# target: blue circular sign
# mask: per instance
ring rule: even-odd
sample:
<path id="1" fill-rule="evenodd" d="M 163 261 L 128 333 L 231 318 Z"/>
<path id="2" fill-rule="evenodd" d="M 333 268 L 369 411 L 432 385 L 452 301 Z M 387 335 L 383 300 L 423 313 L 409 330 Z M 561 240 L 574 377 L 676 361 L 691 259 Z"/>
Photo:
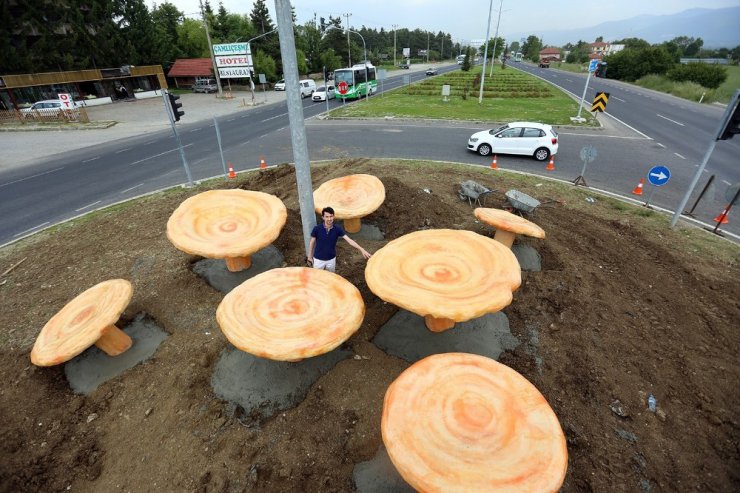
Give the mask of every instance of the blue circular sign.
<path id="1" fill-rule="evenodd" d="M 665 184 L 669 181 L 671 175 L 669 169 L 664 166 L 654 166 L 648 173 L 648 179 L 651 184 L 655 186 L 661 186 Z"/>

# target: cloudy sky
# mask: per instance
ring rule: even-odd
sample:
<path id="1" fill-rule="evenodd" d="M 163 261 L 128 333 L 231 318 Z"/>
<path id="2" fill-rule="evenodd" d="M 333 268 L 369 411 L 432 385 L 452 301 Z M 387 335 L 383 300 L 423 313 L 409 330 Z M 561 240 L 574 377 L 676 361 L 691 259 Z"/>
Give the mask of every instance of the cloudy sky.
<path id="1" fill-rule="evenodd" d="M 300 25 L 311 19 L 315 14 L 319 17 L 339 17 L 346 13 L 351 13 L 350 22 L 351 26 L 391 30 L 393 24 L 414 29 L 449 32 L 454 38 L 461 40 L 484 39 L 490 0 L 371 0 L 354 2 L 302 0 L 292 0 Z M 656 15 L 674 14 L 689 9 L 699 7 L 712 9 L 739 6 L 740 0 L 654 0 L 622 0 L 618 2 L 600 2 L 592 0 L 503 0 L 499 32 L 504 37 L 509 33 L 529 32 L 533 34 L 546 30 L 572 29 L 592 26 L 607 21 L 627 19 L 639 15 L 649 14 Z M 222 0 L 225 7 L 229 12 L 247 14 L 251 11 L 253 2 L 249 0 Z M 190 17 L 194 17 L 198 12 L 198 0 L 169 0 Z M 495 30 L 499 7 L 501 0 L 493 0 L 491 37 Z M 275 21 L 274 0 L 266 0 L 267 5 Z M 215 10 L 220 0 L 210 0 Z"/>

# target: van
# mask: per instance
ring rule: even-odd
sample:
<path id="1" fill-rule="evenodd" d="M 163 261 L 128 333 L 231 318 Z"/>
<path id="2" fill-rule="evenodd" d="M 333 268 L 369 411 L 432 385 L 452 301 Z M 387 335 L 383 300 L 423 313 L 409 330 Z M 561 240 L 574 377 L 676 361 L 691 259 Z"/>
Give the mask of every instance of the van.
<path id="1" fill-rule="evenodd" d="M 215 93 L 218 89 L 215 79 L 203 79 L 196 81 L 192 88 L 193 93 Z"/>
<path id="2" fill-rule="evenodd" d="M 301 96 L 303 98 L 312 96 L 316 89 L 316 85 L 314 80 L 310 79 L 299 80 L 299 84 Z"/>

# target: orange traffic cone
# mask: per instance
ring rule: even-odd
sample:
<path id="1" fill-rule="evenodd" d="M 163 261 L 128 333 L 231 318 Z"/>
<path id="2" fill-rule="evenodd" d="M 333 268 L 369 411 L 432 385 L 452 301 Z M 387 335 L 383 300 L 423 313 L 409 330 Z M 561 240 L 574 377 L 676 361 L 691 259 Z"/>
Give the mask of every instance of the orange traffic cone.
<path id="1" fill-rule="evenodd" d="M 497 166 L 497 156 L 495 155 L 494 154 L 491 165 L 490 166 L 491 169 L 498 169 Z"/>
<path id="2" fill-rule="evenodd" d="M 715 222 L 722 224 L 728 224 L 729 222 L 727 218 L 727 217 L 729 210 L 729 204 L 722 212 L 720 215 L 715 218 L 714 219 Z"/>
<path id="3" fill-rule="evenodd" d="M 236 178 L 236 174 L 232 165 L 230 164 L 232 163 L 228 163 L 228 170 L 229 170 L 228 174 L 228 178 L 232 179 Z"/>
<path id="4" fill-rule="evenodd" d="M 267 167 L 264 157 L 265 156 L 261 156 L 260 159 L 260 169 L 266 169 Z"/>
<path id="5" fill-rule="evenodd" d="M 640 180 L 637 186 L 633 189 L 632 194 L 638 195 L 642 195 L 643 187 L 644 183 L 644 179 L 640 179 Z"/>
<path id="6" fill-rule="evenodd" d="M 546 165 L 546 170 L 550 171 L 555 170 L 554 161 L 554 156 L 551 155 L 550 160 L 547 166 Z"/>

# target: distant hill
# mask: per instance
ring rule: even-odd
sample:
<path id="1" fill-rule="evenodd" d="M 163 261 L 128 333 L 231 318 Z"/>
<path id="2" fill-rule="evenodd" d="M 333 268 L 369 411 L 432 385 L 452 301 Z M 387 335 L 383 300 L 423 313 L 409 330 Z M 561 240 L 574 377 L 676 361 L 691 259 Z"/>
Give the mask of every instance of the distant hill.
<path id="1" fill-rule="evenodd" d="M 569 42 L 575 43 L 579 40 L 593 42 L 598 36 L 602 36 L 605 42 L 634 37 L 644 39 L 653 44 L 667 41 L 679 36 L 702 38 L 704 48 L 734 47 L 740 45 L 740 6 L 720 9 L 709 9 L 697 8 L 670 15 L 643 15 L 623 20 L 606 22 L 590 27 L 580 29 L 525 32 L 506 34 L 507 42 L 515 41 L 533 34 L 541 36 L 545 45 L 561 46 Z"/>

